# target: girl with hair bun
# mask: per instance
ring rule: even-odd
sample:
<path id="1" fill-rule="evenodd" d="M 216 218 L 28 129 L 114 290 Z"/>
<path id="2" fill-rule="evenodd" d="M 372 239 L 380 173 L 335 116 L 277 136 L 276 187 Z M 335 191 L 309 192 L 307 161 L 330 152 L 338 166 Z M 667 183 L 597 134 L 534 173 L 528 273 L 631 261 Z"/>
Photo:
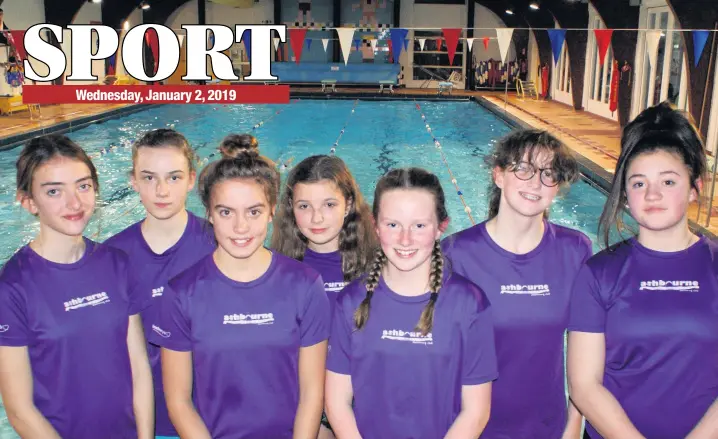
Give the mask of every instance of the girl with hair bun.
<path id="1" fill-rule="evenodd" d="M 218 245 L 216 250 L 170 281 L 162 296 L 159 316 L 153 324 L 152 341 L 162 347 L 162 369 L 169 415 L 180 436 L 195 439 L 271 438 L 275 439 L 314 438 L 318 435 L 323 403 L 325 361 L 329 331 L 329 304 L 319 274 L 307 266 L 263 246 L 277 203 L 279 176 L 277 170 L 254 150 L 247 150 L 233 158 L 225 157 L 206 166 L 199 179 L 199 193 Z"/>
<path id="2" fill-rule="evenodd" d="M 436 176 L 422 169 L 410 168 L 390 171 L 377 182 L 373 205 L 375 227 L 380 243 L 367 275 L 350 283 L 339 295 L 335 308 L 327 367 L 326 411 L 331 425 L 339 438 L 406 439 L 467 438 L 480 436 L 489 417 L 491 382 L 497 377 L 494 338 L 488 300 L 480 289 L 461 276 L 453 273 L 443 258 L 439 240 L 449 221 L 442 188 Z"/>

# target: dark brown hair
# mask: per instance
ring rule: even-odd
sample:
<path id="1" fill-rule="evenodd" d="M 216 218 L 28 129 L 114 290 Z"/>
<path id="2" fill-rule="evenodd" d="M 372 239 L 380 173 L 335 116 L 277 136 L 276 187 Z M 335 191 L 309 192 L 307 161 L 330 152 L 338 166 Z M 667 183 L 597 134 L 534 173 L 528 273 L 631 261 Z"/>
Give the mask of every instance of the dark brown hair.
<path id="1" fill-rule="evenodd" d="M 91 160 L 83 149 L 67 137 L 63 135 L 46 135 L 48 136 L 38 137 L 31 140 L 27 143 L 21 152 L 16 162 L 16 187 L 19 195 L 32 197 L 32 185 L 34 174 L 38 168 L 56 157 L 62 157 L 76 160 L 85 164 L 89 170 L 95 192 L 99 194 L 99 181 L 96 169 Z"/>
<path id="2" fill-rule="evenodd" d="M 219 148 L 223 157 L 235 157 L 244 151 L 250 150 L 259 151 L 259 144 L 256 138 L 249 134 L 229 134 L 221 141 Z"/>
<path id="3" fill-rule="evenodd" d="M 701 194 L 696 182 L 703 177 L 707 169 L 705 148 L 701 136 L 688 116 L 672 107 L 669 103 L 665 102 L 646 109 L 624 128 L 621 140 L 621 152 L 618 159 L 610 191 L 599 221 L 599 234 L 605 247 L 609 249 L 611 228 L 615 228 L 621 235 L 626 229 L 622 216 L 623 209 L 627 202 L 626 189 L 626 174 L 631 162 L 639 155 L 659 151 L 666 151 L 679 157 L 690 171 L 691 187 Z"/>
<path id="4" fill-rule="evenodd" d="M 202 171 L 199 180 L 198 189 L 199 195 L 208 215 L 212 208 L 211 202 L 212 190 L 220 182 L 236 179 L 253 181 L 261 186 L 271 207 L 276 206 L 279 189 L 280 177 L 278 171 L 265 159 L 259 156 L 256 151 L 249 150 L 239 154 L 235 158 L 226 157 L 208 164 Z"/>
<path id="5" fill-rule="evenodd" d="M 341 192 L 349 208 L 339 235 L 339 248 L 342 258 L 342 269 L 345 282 L 353 280 L 366 271 L 377 242 L 371 219 L 371 213 L 355 180 L 343 161 L 336 156 L 316 155 L 307 158 L 295 166 L 289 174 L 278 210 L 271 242 L 272 248 L 285 255 L 301 261 L 307 248 L 307 239 L 299 230 L 294 213 L 294 187 L 300 183 L 310 184 L 325 180 L 334 183 Z"/>
<path id="6" fill-rule="evenodd" d="M 150 131 L 146 133 L 135 142 L 132 147 L 132 160 L 133 166 L 132 173 L 134 173 L 134 168 L 139 148 L 158 148 L 171 147 L 176 148 L 184 154 L 188 162 L 189 171 L 194 173 L 195 167 L 196 155 L 185 136 L 174 130 L 162 128 Z"/>
<path id="7" fill-rule="evenodd" d="M 436 216 L 439 223 L 444 222 L 448 217 L 443 189 L 438 178 L 433 174 L 423 169 L 417 168 L 404 168 L 390 171 L 379 180 L 376 187 L 373 204 L 373 216 L 378 219 L 381 196 L 388 191 L 400 189 L 417 189 L 424 190 L 432 194 L 435 202 Z M 430 289 L 431 293 L 429 302 L 422 313 L 416 329 L 425 335 L 432 331 L 434 310 L 443 279 L 444 261 L 439 240 L 434 245 L 431 257 L 430 281 Z M 357 329 L 361 329 L 366 323 L 369 317 L 371 299 L 380 277 L 387 258 L 382 249 L 378 247 L 366 280 L 366 296 L 354 314 L 354 321 Z"/>
<path id="8" fill-rule="evenodd" d="M 497 167 L 503 170 L 510 169 L 516 164 L 528 157 L 531 164 L 542 150 L 552 155 L 551 167 L 556 176 L 559 185 L 567 185 L 576 181 L 579 177 L 578 164 L 568 148 L 558 139 L 546 131 L 530 129 L 523 129 L 514 131 L 497 142 L 493 153 L 490 157 L 489 164 L 492 172 Z M 491 180 L 488 219 L 494 218 L 498 214 L 502 192 L 496 184 L 492 175 Z"/>

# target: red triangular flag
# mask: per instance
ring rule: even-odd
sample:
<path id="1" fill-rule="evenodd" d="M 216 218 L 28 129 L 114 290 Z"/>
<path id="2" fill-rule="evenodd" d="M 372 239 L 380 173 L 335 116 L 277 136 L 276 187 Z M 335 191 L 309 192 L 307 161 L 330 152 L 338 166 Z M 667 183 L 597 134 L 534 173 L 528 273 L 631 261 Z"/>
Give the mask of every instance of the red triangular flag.
<path id="1" fill-rule="evenodd" d="M 596 39 L 598 48 L 599 60 L 601 66 L 603 66 L 608 48 L 611 42 L 611 38 L 613 30 L 611 29 L 594 29 Z"/>
<path id="2" fill-rule="evenodd" d="M 437 41 L 437 51 L 441 51 L 442 43 L 442 38 L 440 37 L 438 37 L 436 41 Z"/>
<path id="3" fill-rule="evenodd" d="M 157 72 L 159 61 L 159 41 L 157 31 L 149 27 L 145 33 L 145 40 L 150 49 L 153 56 L 154 63 L 153 74 Z"/>
<path id="4" fill-rule="evenodd" d="M 15 30 L 10 32 L 11 37 L 14 41 L 14 46 L 21 61 L 22 60 L 26 59 L 26 52 L 24 46 L 24 36 L 25 30 Z"/>
<path id="5" fill-rule="evenodd" d="M 444 37 L 446 41 L 449 59 L 449 64 L 453 65 L 454 58 L 458 42 L 462 29 L 458 28 L 443 28 L 442 30 Z"/>
<path id="6" fill-rule="evenodd" d="M 482 39 L 485 50 L 488 50 L 489 42 L 489 37 L 483 37 L 483 39 Z"/>
<path id="7" fill-rule="evenodd" d="M 293 29 L 289 29 L 290 44 L 292 49 L 294 53 L 296 63 L 299 64 L 304 44 L 305 35 L 308 29 L 302 28 L 295 28 Z"/>
<path id="8" fill-rule="evenodd" d="M 393 63 L 393 49 L 392 42 L 389 38 L 389 40 L 387 40 L 389 51 L 388 62 Z"/>

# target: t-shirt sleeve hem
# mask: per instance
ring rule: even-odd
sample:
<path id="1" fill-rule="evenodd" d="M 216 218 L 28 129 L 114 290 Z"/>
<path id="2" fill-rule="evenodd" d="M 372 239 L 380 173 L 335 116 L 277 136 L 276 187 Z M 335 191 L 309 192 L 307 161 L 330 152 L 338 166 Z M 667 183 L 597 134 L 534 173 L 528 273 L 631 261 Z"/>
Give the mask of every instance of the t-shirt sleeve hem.
<path id="1" fill-rule="evenodd" d="M 462 385 L 478 385 L 493 381 L 498 378 L 498 373 L 494 373 L 492 374 L 474 377 L 469 377 L 462 379 Z"/>
<path id="2" fill-rule="evenodd" d="M 570 325 L 566 328 L 568 332 L 575 332 L 598 333 L 604 333 L 606 328 L 598 326 L 580 325 Z"/>
<path id="3" fill-rule="evenodd" d="M 339 374 L 346 375 L 350 375 L 351 373 L 350 369 L 347 365 L 347 367 L 342 367 L 335 364 L 327 363 L 327 365 L 326 369 L 332 372 Z"/>
<path id="4" fill-rule="evenodd" d="M 184 352 L 188 352 L 192 350 L 190 345 L 179 343 L 175 343 L 165 340 L 159 340 L 156 338 L 149 338 L 149 342 L 153 344 L 170 350 Z"/>
<path id="5" fill-rule="evenodd" d="M 0 338 L 0 346 L 11 347 L 24 347 L 29 345 L 29 341 L 27 339 L 21 338 Z"/>
<path id="6" fill-rule="evenodd" d="M 302 347 L 310 347 L 315 345 L 323 341 L 327 341 L 329 337 L 328 334 L 321 334 L 311 337 L 305 337 L 305 338 L 301 340 L 300 345 Z"/>

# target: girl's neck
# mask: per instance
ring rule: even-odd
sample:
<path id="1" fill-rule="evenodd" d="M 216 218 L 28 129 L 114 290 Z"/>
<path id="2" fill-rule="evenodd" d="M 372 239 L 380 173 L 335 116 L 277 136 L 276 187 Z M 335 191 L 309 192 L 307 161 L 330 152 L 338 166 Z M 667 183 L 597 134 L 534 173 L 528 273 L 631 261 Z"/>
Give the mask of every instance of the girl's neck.
<path id="1" fill-rule="evenodd" d="M 545 226 L 543 214 L 532 217 L 523 216 L 507 208 L 500 209 L 498 215 L 486 222 L 486 231 L 494 242 L 506 251 L 516 254 L 525 254 L 530 252 L 536 248 L 542 240 L 545 230 Z"/>
<path id="2" fill-rule="evenodd" d="M 686 218 L 671 229 L 659 231 L 654 231 L 641 227 L 639 229 L 638 242 L 645 247 L 651 250 L 662 252 L 677 252 L 687 249 L 698 241 L 699 237 L 691 232 L 688 226 L 687 219 Z"/>
<path id="3" fill-rule="evenodd" d="M 40 232 L 36 238 L 29 244 L 30 248 L 43 258 L 51 262 L 62 264 L 71 264 L 80 260 L 85 252 L 86 245 L 82 235 L 74 236 L 65 235 L 41 225 Z"/>
<path id="4" fill-rule="evenodd" d="M 143 237 L 149 246 L 155 253 L 160 254 L 170 248 L 178 242 L 184 233 L 187 226 L 189 215 L 186 209 L 183 209 L 172 217 L 165 219 L 159 219 L 151 215 L 147 215 L 145 219 L 141 224 L 141 229 Z"/>
<path id="5" fill-rule="evenodd" d="M 226 276 L 234 281 L 247 283 L 255 280 L 262 276 L 270 267 L 272 259 L 272 252 L 264 247 L 257 249 L 252 255 L 245 259 L 238 259 L 227 253 L 220 245 L 213 254 L 213 258 L 220 271 Z"/>
<path id="6" fill-rule="evenodd" d="M 317 253 L 323 254 L 335 252 L 339 250 L 339 237 L 338 234 L 335 238 L 328 242 L 323 244 L 317 244 L 311 241 L 307 241 L 307 248 Z"/>
<path id="7" fill-rule="evenodd" d="M 431 266 L 431 257 L 419 266 L 410 271 L 402 271 L 398 269 L 389 261 L 382 271 L 383 280 L 391 290 L 402 296 L 419 296 L 429 291 L 429 282 Z"/>

